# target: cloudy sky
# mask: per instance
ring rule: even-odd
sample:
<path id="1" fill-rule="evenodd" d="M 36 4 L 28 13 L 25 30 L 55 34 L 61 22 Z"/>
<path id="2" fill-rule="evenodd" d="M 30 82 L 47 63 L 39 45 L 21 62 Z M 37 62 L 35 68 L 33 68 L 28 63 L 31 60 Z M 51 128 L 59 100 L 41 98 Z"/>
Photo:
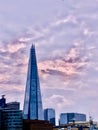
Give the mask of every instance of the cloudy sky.
<path id="1" fill-rule="evenodd" d="M 4 0 L 0 0 L 0 95 L 5 94 L 8 101 L 21 101 L 21 109 L 23 105 L 25 87 L 27 74 L 27 68 L 30 48 L 33 42 L 36 46 L 36 49 L 38 65 L 42 95 L 43 105 L 44 108 L 51 107 L 55 108 L 57 117 L 58 117 L 61 112 L 78 112 L 87 114 L 87 116 L 91 115 L 94 120 L 98 120 L 98 0 L 24 0 Z"/>

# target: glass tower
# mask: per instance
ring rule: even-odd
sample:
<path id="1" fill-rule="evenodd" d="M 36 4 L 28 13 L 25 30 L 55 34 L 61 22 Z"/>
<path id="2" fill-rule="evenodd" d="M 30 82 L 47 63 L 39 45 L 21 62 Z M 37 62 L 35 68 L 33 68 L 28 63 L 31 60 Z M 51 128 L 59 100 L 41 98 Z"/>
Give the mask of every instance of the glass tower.
<path id="1" fill-rule="evenodd" d="M 49 121 L 54 127 L 55 125 L 55 110 L 51 108 L 48 108 L 44 110 L 44 119 Z"/>
<path id="2" fill-rule="evenodd" d="M 43 114 L 42 103 L 40 88 L 39 78 L 38 74 L 37 63 L 35 50 L 35 46 L 33 44 L 30 51 L 30 55 L 28 69 L 27 80 L 26 84 L 25 97 L 24 103 L 23 118 L 25 119 L 36 120 L 34 119 L 43 120 L 44 116 Z"/>

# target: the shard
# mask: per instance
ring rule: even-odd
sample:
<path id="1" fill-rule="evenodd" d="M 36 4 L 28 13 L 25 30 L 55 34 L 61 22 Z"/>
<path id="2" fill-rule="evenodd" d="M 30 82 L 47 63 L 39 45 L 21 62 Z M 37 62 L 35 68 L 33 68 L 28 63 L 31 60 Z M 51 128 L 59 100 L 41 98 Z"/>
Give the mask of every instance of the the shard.
<path id="1" fill-rule="evenodd" d="M 26 86 L 25 95 L 24 104 L 23 117 L 24 119 L 35 120 L 35 119 L 39 120 L 43 120 L 43 113 L 42 102 L 41 95 L 40 86 L 38 72 L 37 63 L 36 56 L 35 47 L 33 44 L 30 51 L 30 55 L 28 69 L 27 79 Z"/>

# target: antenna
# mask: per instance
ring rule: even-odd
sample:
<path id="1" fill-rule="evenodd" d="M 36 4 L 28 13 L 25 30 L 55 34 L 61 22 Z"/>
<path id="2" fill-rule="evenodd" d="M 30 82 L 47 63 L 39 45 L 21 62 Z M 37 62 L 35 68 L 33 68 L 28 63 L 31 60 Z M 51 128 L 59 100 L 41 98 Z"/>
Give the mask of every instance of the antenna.
<path id="1" fill-rule="evenodd" d="M 32 44 L 31 48 L 35 48 L 35 44 Z"/>

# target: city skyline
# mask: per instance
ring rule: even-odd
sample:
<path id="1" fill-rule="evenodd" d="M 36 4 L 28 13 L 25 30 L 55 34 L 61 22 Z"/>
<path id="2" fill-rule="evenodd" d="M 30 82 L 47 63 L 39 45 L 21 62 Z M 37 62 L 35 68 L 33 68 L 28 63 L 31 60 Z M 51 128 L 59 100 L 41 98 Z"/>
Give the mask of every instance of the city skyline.
<path id="1" fill-rule="evenodd" d="M 29 51 L 33 42 L 36 46 L 37 55 L 39 72 L 43 104 L 44 108 L 55 108 L 58 117 L 61 112 L 79 112 L 87 114 L 87 116 L 91 115 L 94 119 L 94 120 L 98 120 L 98 109 L 97 111 L 98 103 L 98 93 L 97 95 L 98 87 L 98 59 L 97 61 L 98 53 L 98 37 L 98 28 L 97 24 L 98 20 L 98 9 L 97 11 L 98 0 L 85 0 L 85 2 L 78 0 L 68 0 L 64 1 L 60 0 L 38 0 L 22 1 L 16 0 L 18 1 L 8 0 L 10 1 L 2 0 L 0 6 L 0 55 L 0 95 L 5 94 L 9 102 L 13 100 L 21 101 L 21 109 L 24 101 L 24 93 L 26 84 L 27 68 L 29 56 Z"/>

